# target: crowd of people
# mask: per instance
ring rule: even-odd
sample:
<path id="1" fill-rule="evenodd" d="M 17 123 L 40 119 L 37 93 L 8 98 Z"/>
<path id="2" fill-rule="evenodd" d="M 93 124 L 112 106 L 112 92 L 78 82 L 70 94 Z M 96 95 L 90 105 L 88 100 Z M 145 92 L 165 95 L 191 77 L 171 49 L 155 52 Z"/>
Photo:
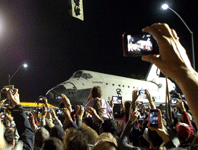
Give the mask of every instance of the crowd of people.
<path id="1" fill-rule="evenodd" d="M 120 118 L 115 118 L 113 111 L 113 104 L 108 102 L 102 98 L 102 92 L 99 86 L 93 87 L 87 100 L 84 105 L 72 106 L 66 95 L 62 94 L 62 103 L 60 106 L 61 114 L 58 116 L 53 108 L 49 108 L 46 98 L 44 98 L 44 106 L 39 117 L 38 112 L 26 114 L 23 108 L 20 104 L 18 89 L 14 89 L 14 94 L 10 90 L 8 94 L 13 105 L 11 113 L 1 113 L 0 116 L 5 115 L 3 121 L 0 121 L 0 150 L 10 150 L 14 149 L 19 150 L 102 150 L 127 150 L 150 149 L 158 150 L 159 149 L 198 149 L 197 138 L 198 110 L 197 108 L 198 104 L 197 89 L 198 91 L 198 75 L 191 65 L 184 48 L 183 48 L 175 31 L 166 24 L 162 23 L 156 23 L 151 26 L 145 28 L 141 31 L 152 34 L 157 41 L 159 46 L 160 55 L 144 55 L 141 60 L 153 63 L 162 71 L 164 75 L 173 79 L 180 88 L 185 96 L 185 100 L 180 98 L 176 99 L 177 102 L 175 107 L 171 107 L 171 117 L 163 106 L 156 106 L 151 94 L 145 89 L 145 93 L 148 100 L 149 106 L 142 104 L 137 101 L 139 94 L 138 90 L 132 91 L 132 100 L 123 102 Z M 157 114 L 152 115 L 157 119 L 157 123 L 152 125 L 150 112 L 154 110 Z M 6 99 L 0 99 L 0 106 L 2 106 Z"/>

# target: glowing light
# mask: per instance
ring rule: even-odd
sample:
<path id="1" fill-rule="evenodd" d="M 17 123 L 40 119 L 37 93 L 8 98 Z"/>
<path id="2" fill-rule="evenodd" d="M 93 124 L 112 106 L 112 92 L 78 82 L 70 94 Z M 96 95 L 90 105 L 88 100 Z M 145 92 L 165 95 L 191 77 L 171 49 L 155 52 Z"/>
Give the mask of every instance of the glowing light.
<path id="1" fill-rule="evenodd" d="M 166 4 L 164 4 L 160 7 L 163 7 L 161 8 L 165 10 L 169 8 L 170 7 Z"/>
<path id="2" fill-rule="evenodd" d="M 23 63 L 23 67 L 26 68 L 29 66 L 25 63 L 24 65 Z"/>

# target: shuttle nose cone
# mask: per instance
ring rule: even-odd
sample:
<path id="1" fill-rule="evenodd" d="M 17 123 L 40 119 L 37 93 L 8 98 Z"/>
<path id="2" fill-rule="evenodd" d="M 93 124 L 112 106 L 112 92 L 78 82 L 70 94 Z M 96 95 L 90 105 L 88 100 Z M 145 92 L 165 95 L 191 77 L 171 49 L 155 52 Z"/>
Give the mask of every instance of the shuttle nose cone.
<path id="1" fill-rule="evenodd" d="M 49 91 L 46 95 L 47 99 L 50 100 L 54 99 L 55 95 L 53 91 Z"/>
<path id="2" fill-rule="evenodd" d="M 46 93 L 46 96 L 48 100 L 48 103 L 53 104 L 51 105 L 59 106 L 59 105 L 61 101 L 62 100 L 58 99 L 55 98 L 63 93 L 63 95 L 66 91 L 66 88 L 62 85 L 59 86 L 54 88 L 50 90 Z"/>

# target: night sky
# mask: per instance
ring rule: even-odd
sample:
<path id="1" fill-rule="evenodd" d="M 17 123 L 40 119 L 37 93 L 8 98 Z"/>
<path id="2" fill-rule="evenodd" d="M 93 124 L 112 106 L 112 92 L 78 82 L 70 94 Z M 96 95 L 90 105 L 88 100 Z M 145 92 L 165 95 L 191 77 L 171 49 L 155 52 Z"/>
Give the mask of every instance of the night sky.
<path id="1" fill-rule="evenodd" d="M 196 51 L 198 48 L 197 42 L 198 38 L 198 17 L 197 0 L 106 0 L 84 0 L 83 4 L 84 10 L 84 21 L 79 20 L 70 16 L 69 13 L 70 8 L 69 4 L 69 0 L 57 0 L 53 1 L 47 0 L 3 0 L 0 4 L 0 88 L 8 84 L 8 74 L 13 74 L 22 63 L 27 62 L 29 66 L 25 69 L 21 68 L 11 81 L 19 91 L 21 97 L 21 101 L 36 101 L 39 95 L 44 95 L 50 89 L 56 85 L 68 79 L 76 70 L 88 70 L 128 77 L 132 74 L 146 74 L 149 68 L 150 64 L 142 61 L 140 57 L 136 57 L 124 58 L 122 52 L 122 32 L 141 33 L 142 28 L 150 25 L 156 22 L 166 22 L 177 31 L 180 40 L 186 49 L 191 60 L 191 45 L 190 34 L 179 18 L 175 14 L 169 10 L 163 11 L 160 6 L 165 2 L 182 17 L 194 34 L 196 58 L 198 54 Z M 198 60 L 196 64 L 198 69 Z"/>

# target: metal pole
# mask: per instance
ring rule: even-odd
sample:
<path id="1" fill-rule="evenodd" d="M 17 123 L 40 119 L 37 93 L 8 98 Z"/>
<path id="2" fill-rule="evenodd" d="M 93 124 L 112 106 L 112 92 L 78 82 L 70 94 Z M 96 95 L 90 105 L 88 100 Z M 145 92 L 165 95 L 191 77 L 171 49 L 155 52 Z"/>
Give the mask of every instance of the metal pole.
<path id="1" fill-rule="evenodd" d="M 10 85 L 10 75 L 8 73 L 8 85 Z"/>
<path id="2" fill-rule="evenodd" d="M 177 12 L 172 9 L 173 8 L 168 7 L 168 9 L 169 9 L 178 16 L 183 23 L 186 27 L 190 33 L 191 35 L 191 41 L 192 55 L 192 63 L 194 70 L 195 68 L 195 58 L 194 45 L 194 40 L 193 33 L 190 29 L 185 22 Z"/>
<path id="3" fill-rule="evenodd" d="M 20 69 L 23 65 L 23 63 L 13 74 L 10 78 L 10 81 L 14 76 Z"/>

